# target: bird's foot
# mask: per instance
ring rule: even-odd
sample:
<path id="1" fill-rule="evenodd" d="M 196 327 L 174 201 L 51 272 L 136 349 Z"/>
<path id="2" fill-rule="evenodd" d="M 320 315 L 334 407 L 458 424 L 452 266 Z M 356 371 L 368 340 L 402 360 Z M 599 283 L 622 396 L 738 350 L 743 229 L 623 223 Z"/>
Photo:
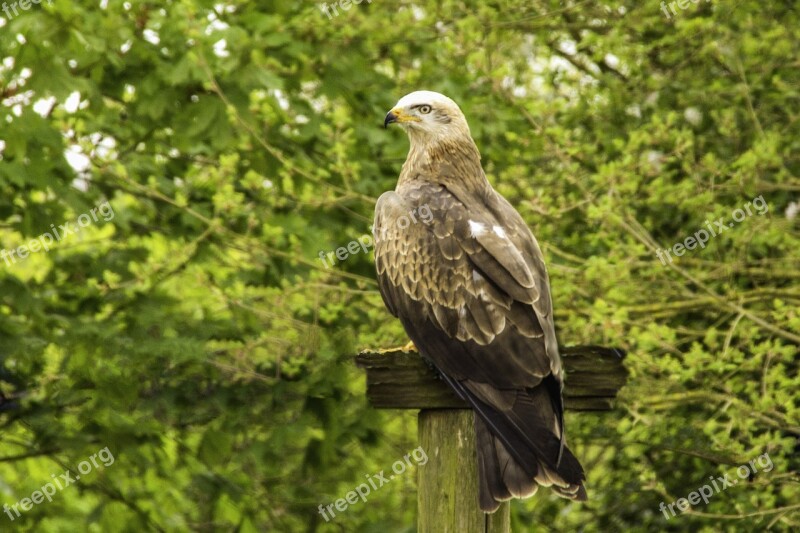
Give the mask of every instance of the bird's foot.
<path id="1" fill-rule="evenodd" d="M 397 347 L 385 349 L 376 350 L 376 352 L 381 354 L 385 353 L 401 351 L 406 353 L 411 352 L 416 352 L 418 351 L 412 341 L 409 341 L 407 344 L 401 347 Z"/>

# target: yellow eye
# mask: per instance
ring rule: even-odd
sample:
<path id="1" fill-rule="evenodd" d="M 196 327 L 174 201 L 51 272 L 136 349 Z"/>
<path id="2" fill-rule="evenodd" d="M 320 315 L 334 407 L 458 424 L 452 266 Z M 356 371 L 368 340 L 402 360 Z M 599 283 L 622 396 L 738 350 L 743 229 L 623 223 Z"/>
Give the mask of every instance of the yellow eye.
<path id="1" fill-rule="evenodd" d="M 419 110 L 421 114 L 426 114 L 430 113 L 432 109 L 431 106 L 427 105 L 423 105 L 419 107 Z"/>

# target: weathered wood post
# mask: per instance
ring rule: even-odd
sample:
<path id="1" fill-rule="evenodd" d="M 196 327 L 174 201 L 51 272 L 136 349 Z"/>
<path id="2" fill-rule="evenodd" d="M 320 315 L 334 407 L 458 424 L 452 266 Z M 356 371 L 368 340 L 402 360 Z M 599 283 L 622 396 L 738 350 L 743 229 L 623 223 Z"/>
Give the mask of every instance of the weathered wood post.
<path id="1" fill-rule="evenodd" d="M 473 413 L 422 360 L 418 353 L 396 350 L 383 352 L 363 352 L 356 357 L 356 363 L 367 371 L 367 395 L 372 407 L 388 409 L 419 409 L 418 424 L 419 443 L 428 457 L 428 463 L 418 468 L 418 533 L 508 533 L 510 529 L 510 505 L 506 502 L 493 515 L 485 515 L 479 508 L 477 498 L 477 468 Z M 569 410 L 592 411 L 610 410 L 618 390 L 624 385 L 627 374 L 621 358 L 578 347 L 560 348 L 567 377 L 564 392 L 565 408 Z"/>

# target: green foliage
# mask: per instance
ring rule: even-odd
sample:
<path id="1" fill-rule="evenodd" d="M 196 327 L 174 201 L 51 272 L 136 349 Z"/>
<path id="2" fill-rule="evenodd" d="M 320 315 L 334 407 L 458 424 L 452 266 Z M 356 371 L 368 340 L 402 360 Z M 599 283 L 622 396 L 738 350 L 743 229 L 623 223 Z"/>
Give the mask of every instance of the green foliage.
<path id="1" fill-rule="evenodd" d="M 409 473 L 327 523 L 317 512 L 416 447 L 414 412 L 374 412 L 366 403 L 362 376 L 351 362 L 357 349 L 405 344 L 402 328 L 382 307 L 370 254 L 359 253 L 327 269 L 317 257 L 367 233 L 375 198 L 394 185 L 408 145 L 401 131 L 380 129 L 384 113 L 406 92 L 423 88 L 444 92 L 461 104 L 480 148 L 488 177 L 528 220 L 548 259 L 560 337 L 565 344 L 599 343 L 627 348 L 630 379 L 614 414 L 567 414 L 570 443 L 587 468 L 590 502 L 573 505 L 545 491 L 513 507 L 514 532 L 547 527 L 557 531 L 796 530 L 800 522 L 798 369 L 800 229 L 790 206 L 799 203 L 800 19 L 792 2 L 699 2 L 667 19 L 657 2 L 365 1 L 328 18 L 314 2 L 109 1 L 40 3 L 5 20 L 0 32 L 0 249 L 13 250 L 108 201 L 114 212 L 41 251 L 0 265 L 0 501 L 10 506 L 106 446 L 116 458 L 11 522 L 1 513 L 2 531 L 414 531 L 415 477 Z M 658 503 L 670 503 L 766 452 L 775 466 L 668 521 Z M 761 195 L 769 207 L 665 266 L 655 255 Z"/>

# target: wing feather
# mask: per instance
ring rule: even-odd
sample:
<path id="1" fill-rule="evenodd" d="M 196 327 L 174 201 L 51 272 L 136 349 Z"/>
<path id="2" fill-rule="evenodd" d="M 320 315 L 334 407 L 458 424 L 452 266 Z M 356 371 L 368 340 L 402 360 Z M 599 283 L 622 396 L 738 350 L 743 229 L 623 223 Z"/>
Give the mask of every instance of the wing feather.
<path id="1" fill-rule="evenodd" d="M 469 213 L 466 205 L 444 186 L 418 181 L 413 191 L 389 192 L 381 196 L 376 207 L 375 236 L 375 255 L 381 291 L 390 293 L 391 308 L 419 320 L 428 319 L 453 339 L 485 346 L 490 344 L 495 348 L 489 368 L 495 370 L 507 363 L 509 372 L 520 377 L 522 386 L 535 386 L 552 366 L 546 343 L 545 328 L 552 327 L 549 308 L 540 313 L 535 305 L 544 296 L 549 303 L 548 287 L 535 260 L 527 260 L 523 253 L 530 250 L 523 242 L 515 242 L 517 231 L 514 221 L 494 219 L 490 211 L 475 208 Z M 403 224 L 402 218 L 424 205 L 433 214 L 427 223 Z M 475 375 L 466 376 L 476 381 L 497 384 L 497 378 L 478 364 Z M 509 228 L 475 233 L 470 227 Z M 476 352 L 469 357 L 487 357 Z M 420 304 L 413 307 L 405 299 Z"/>

